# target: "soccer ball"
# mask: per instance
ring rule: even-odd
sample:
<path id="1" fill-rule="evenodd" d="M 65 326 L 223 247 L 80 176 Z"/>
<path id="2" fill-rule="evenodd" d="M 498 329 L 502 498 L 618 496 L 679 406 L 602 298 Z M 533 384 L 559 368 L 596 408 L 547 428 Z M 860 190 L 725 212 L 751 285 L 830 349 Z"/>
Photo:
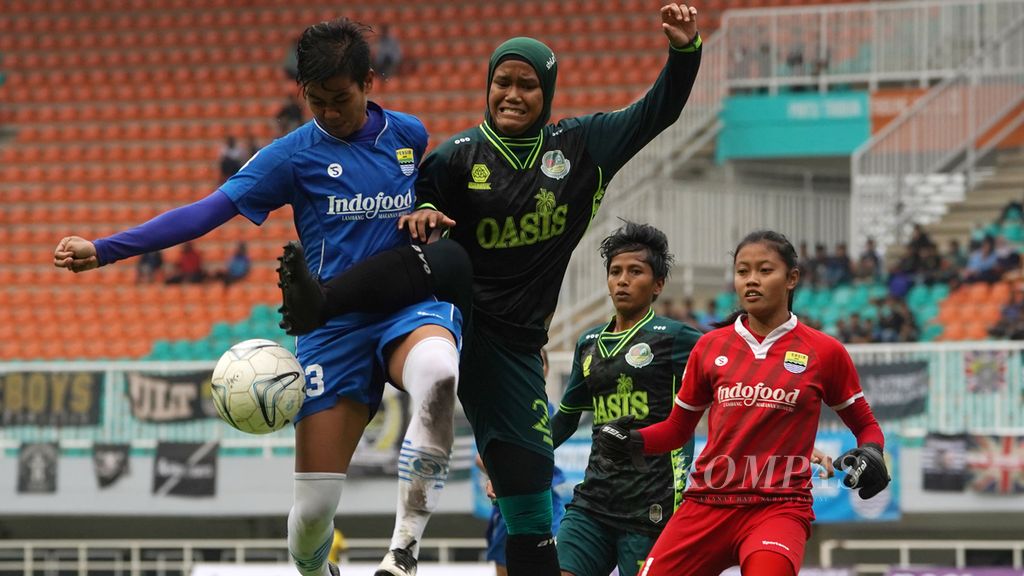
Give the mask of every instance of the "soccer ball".
<path id="1" fill-rule="evenodd" d="M 230 425 L 240 431 L 252 434 L 265 434 L 281 429 L 291 421 L 300 409 L 304 398 L 305 379 L 303 369 L 294 355 L 274 341 L 262 339 L 251 339 L 236 344 L 223 354 L 214 369 L 211 381 L 213 403 L 220 417 Z"/>

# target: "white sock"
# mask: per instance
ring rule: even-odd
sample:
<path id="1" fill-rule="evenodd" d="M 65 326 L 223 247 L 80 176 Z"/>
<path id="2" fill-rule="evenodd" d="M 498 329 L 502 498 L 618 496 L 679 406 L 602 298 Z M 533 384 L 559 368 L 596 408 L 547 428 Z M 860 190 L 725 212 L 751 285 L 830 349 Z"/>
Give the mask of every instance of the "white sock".
<path id="1" fill-rule="evenodd" d="M 458 377 L 459 355 L 454 343 L 440 337 L 429 337 L 416 344 L 408 354 L 403 369 L 403 385 L 410 396 L 412 412 L 410 424 L 404 438 L 398 465 L 399 488 L 395 527 L 390 548 L 408 548 L 414 556 L 418 556 L 418 548 L 431 513 L 436 509 L 440 494 L 447 479 L 454 434 L 454 414 Z"/>
<path id="2" fill-rule="evenodd" d="M 294 473 L 294 502 L 288 518 L 288 548 L 297 569 L 302 576 L 330 576 L 327 559 L 333 540 L 333 523 L 346 475 L 337 473 Z"/>

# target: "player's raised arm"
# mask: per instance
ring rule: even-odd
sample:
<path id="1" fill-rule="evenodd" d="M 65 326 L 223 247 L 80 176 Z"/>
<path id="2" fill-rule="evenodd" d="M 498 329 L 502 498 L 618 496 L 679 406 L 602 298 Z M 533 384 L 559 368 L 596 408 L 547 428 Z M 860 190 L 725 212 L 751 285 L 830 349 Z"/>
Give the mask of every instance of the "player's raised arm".
<path id="1" fill-rule="evenodd" d="M 658 77 L 643 98 L 620 110 L 581 117 L 579 121 L 587 128 L 587 149 L 609 178 L 655 137 L 677 120 L 688 99 L 700 65 L 702 42 L 698 29 L 696 8 L 684 4 L 668 3 L 660 9 L 661 27 L 669 42 L 667 59 Z"/>

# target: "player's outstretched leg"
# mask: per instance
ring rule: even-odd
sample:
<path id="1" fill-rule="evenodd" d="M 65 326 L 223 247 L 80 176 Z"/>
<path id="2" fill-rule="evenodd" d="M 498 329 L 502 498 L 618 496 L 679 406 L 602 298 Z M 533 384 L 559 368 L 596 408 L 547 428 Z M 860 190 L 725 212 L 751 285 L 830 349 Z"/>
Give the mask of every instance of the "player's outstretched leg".
<path id="1" fill-rule="evenodd" d="M 320 283 L 311 275 L 306 264 L 303 248 L 299 242 L 291 241 L 284 248 L 283 255 L 278 258 L 280 264 L 277 270 L 279 278 L 278 284 L 282 292 L 283 305 L 278 309 L 283 318 L 279 325 L 290 335 L 300 335 L 308 333 L 323 325 L 326 320 L 324 316 L 324 304 L 325 298 Z"/>
<path id="2" fill-rule="evenodd" d="M 430 337 L 415 344 L 407 356 L 402 372 L 403 386 L 410 395 L 411 419 L 402 445 L 398 469 L 399 486 L 396 521 L 389 551 L 376 571 L 374 576 L 415 576 L 417 568 L 418 547 L 431 514 L 436 508 L 448 475 L 451 451 L 454 438 L 454 416 L 459 357 L 454 343 L 444 338 Z"/>

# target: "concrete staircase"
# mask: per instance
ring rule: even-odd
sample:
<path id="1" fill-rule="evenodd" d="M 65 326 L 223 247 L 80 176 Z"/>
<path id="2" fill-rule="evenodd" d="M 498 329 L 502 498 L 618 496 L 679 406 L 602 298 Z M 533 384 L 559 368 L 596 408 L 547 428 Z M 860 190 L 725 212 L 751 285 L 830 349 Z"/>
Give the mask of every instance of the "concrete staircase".
<path id="1" fill-rule="evenodd" d="M 960 240 L 962 246 L 966 246 L 972 232 L 978 227 L 987 225 L 997 220 L 1005 206 L 1012 201 L 1024 202 L 1024 151 L 1019 150 L 999 155 L 990 176 L 985 178 L 971 190 L 967 191 L 965 199 L 961 202 L 951 204 L 947 214 L 937 222 L 924 227 L 942 252 L 953 237 Z M 893 249 L 901 251 L 902 247 L 897 246 Z"/>
<path id="2" fill-rule="evenodd" d="M 950 240 L 957 239 L 963 249 L 967 250 L 972 232 L 977 228 L 985 226 L 998 220 L 1005 206 L 1012 201 L 1024 202 L 1024 149 L 1000 153 L 993 166 L 979 173 L 979 180 L 973 189 L 967 190 L 962 201 L 947 204 L 938 212 L 942 214 L 936 221 L 922 226 L 942 253 L 946 253 Z M 890 269 L 905 255 L 905 244 L 895 243 L 888 246 L 884 255 L 885 266 Z"/>

